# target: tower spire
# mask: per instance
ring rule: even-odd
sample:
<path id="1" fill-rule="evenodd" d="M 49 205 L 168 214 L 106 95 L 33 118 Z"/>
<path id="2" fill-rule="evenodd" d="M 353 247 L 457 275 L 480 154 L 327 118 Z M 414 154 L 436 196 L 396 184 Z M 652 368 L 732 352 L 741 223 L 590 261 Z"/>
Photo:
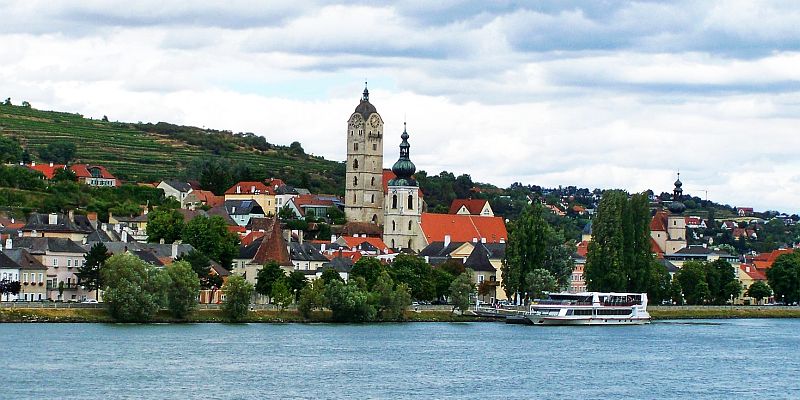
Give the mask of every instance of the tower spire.
<path id="1" fill-rule="evenodd" d="M 389 186 L 417 186 L 416 182 L 412 177 L 416 171 L 416 167 L 410 159 L 410 145 L 408 141 L 409 135 L 407 131 L 407 125 L 404 121 L 404 130 L 401 136 L 400 152 L 398 161 L 392 166 L 392 171 L 397 177 L 389 182 Z"/>
<path id="2" fill-rule="evenodd" d="M 369 94 L 367 86 L 367 82 L 365 79 L 365 87 L 363 92 L 361 101 L 364 102 L 368 102 L 369 100 Z"/>

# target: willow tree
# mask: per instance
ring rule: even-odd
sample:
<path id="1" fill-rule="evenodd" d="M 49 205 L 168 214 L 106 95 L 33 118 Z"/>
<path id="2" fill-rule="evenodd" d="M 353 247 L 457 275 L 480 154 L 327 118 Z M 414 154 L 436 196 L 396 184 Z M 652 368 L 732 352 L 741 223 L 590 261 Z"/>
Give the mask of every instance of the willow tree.
<path id="1" fill-rule="evenodd" d="M 527 281 L 530 272 L 536 269 L 544 269 L 551 273 L 560 288 L 567 287 L 573 268 L 573 261 L 571 257 L 574 247 L 567 243 L 562 233 L 549 225 L 545 218 L 545 208 L 538 203 L 525 208 L 513 226 L 506 249 L 506 255 L 501 268 L 503 276 L 503 284 L 506 294 L 510 297 L 517 293 L 524 293 L 530 285 Z"/>

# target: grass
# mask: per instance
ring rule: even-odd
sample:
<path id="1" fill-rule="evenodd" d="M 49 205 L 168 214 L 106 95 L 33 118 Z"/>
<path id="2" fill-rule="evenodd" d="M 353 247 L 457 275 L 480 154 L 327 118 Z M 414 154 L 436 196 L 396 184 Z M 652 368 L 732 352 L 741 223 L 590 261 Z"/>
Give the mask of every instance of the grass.
<path id="1" fill-rule="evenodd" d="M 753 307 L 694 307 L 690 308 L 665 308 L 649 309 L 648 311 L 653 319 L 659 320 L 668 319 L 718 319 L 741 318 L 800 318 L 800 308 L 789 309 L 785 308 Z"/>

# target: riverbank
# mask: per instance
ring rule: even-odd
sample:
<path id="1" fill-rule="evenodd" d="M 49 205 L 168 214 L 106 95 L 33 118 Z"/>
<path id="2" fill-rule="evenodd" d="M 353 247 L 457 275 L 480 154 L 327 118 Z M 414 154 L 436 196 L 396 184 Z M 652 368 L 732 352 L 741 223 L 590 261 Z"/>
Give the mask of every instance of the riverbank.
<path id="1" fill-rule="evenodd" d="M 80 308 L 1 308 L 0 313 L 0 323 L 24 322 L 37 323 L 45 322 L 60 323 L 111 323 L 115 322 L 105 310 L 101 308 L 84 309 Z M 250 312 L 247 318 L 241 322 L 258 323 L 320 323 L 331 322 L 330 312 L 324 311 L 314 312 L 309 319 L 304 318 L 299 312 L 291 310 L 284 311 L 272 310 L 256 310 Z M 475 316 L 454 314 L 448 311 L 434 310 L 418 311 L 407 311 L 404 315 L 404 322 L 465 322 L 484 321 L 484 319 Z M 197 310 L 184 320 L 178 320 L 172 317 L 165 311 L 159 312 L 151 323 L 215 323 L 228 322 L 220 309 L 203 309 Z"/>
<path id="2" fill-rule="evenodd" d="M 654 320 L 676 319 L 718 319 L 741 318 L 800 318 L 800 307 L 770 306 L 655 306 L 648 307 L 648 311 Z"/>

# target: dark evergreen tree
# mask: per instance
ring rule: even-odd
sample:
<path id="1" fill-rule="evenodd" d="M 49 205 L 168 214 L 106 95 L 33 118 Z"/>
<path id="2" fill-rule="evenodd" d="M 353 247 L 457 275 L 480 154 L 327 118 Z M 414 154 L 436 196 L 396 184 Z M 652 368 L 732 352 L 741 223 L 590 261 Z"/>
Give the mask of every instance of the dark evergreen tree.
<path id="1" fill-rule="evenodd" d="M 95 299 L 99 299 L 98 291 L 103 285 L 101 271 L 106 261 L 110 256 L 107 247 L 102 243 L 98 242 L 90 248 L 89 252 L 84 255 L 84 263 L 78 269 L 76 274 L 81 285 L 85 287 L 89 291 L 96 291 Z"/>

